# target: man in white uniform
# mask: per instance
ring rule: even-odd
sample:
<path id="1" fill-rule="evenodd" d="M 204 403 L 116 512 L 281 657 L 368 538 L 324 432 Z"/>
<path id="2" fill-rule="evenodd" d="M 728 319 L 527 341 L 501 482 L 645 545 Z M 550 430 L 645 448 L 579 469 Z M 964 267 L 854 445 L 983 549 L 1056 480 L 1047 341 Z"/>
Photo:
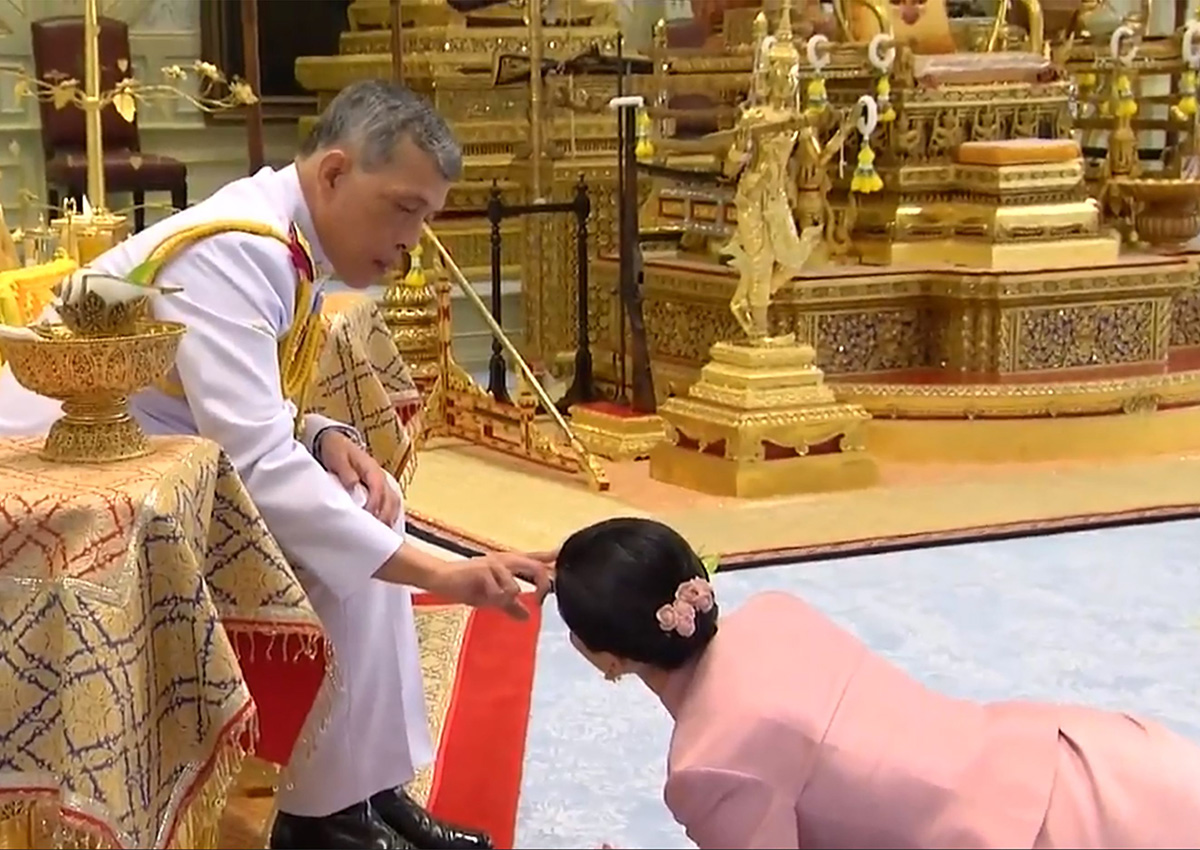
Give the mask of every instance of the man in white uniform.
<path id="1" fill-rule="evenodd" d="M 151 434 L 199 434 L 220 443 L 245 481 L 252 498 L 302 580 L 333 644 L 342 681 L 327 725 L 308 756 L 295 755 L 279 793 L 273 848 L 474 848 L 491 846 L 485 835 L 437 822 L 401 789 L 431 755 L 409 586 L 470 604 L 502 606 L 515 616 L 527 615 L 518 598 L 518 574 L 547 589 L 548 558 L 499 553 L 457 562 L 442 561 L 405 542 L 402 507 L 397 486 L 366 453 L 352 428 L 309 414 L 296 435 L 295 408 L 281 390 L 278 341 L 309 305 L 296 305 L 298 286 L 292 249 L 282 240 L 235 230 L 208 237 L 185 249 L 162 270 L 161 281 L 182 287 L 182 292 L 157 299 L 155 317 L 188 325 L 178 353 L 176 371 L 182 395 L 150 389 L 131 400 L 135 414 Z M 257 222 L 285 235 L 294 226 L 309 244 L 318 272 L 331 273 L 354 288 L 376 282 L 419 238 L 424 220 L 440 209 L 461 168 L 461 153 L 447 126 L 426 102 L 401 86 L 371 81 L 345 88 L 327 107 L 293 164 L 233 182 L 204 201 L 134 236 L 95 261 L 94 269 L 126 275 L 166 238 L 192 225 L 234 220 Z M 42 434 L 59 414 L 58 404 L 21 389 L 7 369 L 0 376 L 0 435 Z"/>

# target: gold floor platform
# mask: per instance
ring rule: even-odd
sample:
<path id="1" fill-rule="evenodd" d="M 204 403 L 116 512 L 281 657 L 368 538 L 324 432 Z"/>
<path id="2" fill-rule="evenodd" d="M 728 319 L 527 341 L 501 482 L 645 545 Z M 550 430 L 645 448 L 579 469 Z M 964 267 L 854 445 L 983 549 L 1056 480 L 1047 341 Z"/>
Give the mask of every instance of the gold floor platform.
<path id="1" fill-rule="evenodd" d="M 980 463 L 1132 458 L 1200 449 L 1200 370 L 1178 370 L 1155 375 L 1128 377 L 1066 377 L 1056 380 L 978 384 L 962 384 L 880 379 L 866 381 L 847 379 L 830 382 L 839 400 L 861 406 L 874 417 L 867 423 L 865 441 L 873 455 L 898 461 Z"/>
<path id="2" fill-rule="evenodd" d="M 1163 416 L 1163 426 L 1193 433 L 1192 448 L 1172 454 L 1121 460 L 1087 460 L 1016 464 L 909 464 L 882 461 L 880 485 L 862 490 L 753 500 L 708 496 L 651 480 L 645 462 L 606 464 L 612 490 L 604 494 L 591 492 L 577 480 L 468 446 L 444 446 L 426 451 L 408 497 L 409 518 L 429 524 L 434 530 L 483 545 L 538 551 L 557 545 L 576 528 L 613 516 L 651 516 L 670 523 L 702 551 L 719 553 L 731 562 L 811 554 L 821 551 L 858 551 L 893 542 L 913 543 L 1140 518 L 1200 514 L 1200 413 L 1194 410 L 1148 414 L 1140 418 L 1142 427 L 1160 427 L 1153 420 Z"/>

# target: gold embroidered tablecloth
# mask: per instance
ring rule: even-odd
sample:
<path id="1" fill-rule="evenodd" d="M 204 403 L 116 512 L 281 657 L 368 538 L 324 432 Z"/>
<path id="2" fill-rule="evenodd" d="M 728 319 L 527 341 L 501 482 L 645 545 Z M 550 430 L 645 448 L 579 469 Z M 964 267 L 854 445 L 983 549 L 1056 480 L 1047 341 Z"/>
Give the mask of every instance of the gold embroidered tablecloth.
<path id="1" fill-rule="evenodd" d="M 415 472 L 416 462 L 413 436 L 419 426 L 419 417 L 412 418 L 405 424 L 400 421 L 396 407 L 418 397 L 417 388 L 387 328 L 377 304 L 368 296 L 356 293 L 337 293 L 327 297 L 322 308 L 327 330 L 327 342 L 318 367 L 319 380 L 312 401 L 312 409 L 355 428 L 363 435 L 374 459 L 395 476 L 404 488 Z"/>
<path id="2" fill-rule="evenodd" d="M 37 457 L 38 440 L 0 440 L 0 749 L 0 847 L 216 847 L 216 827 L 227 786 L 237 768 L 254 708 L 234 650 L 242 635 L 291 636 L 290 646 L 313 651 L 322 634 L 316 615 L 236 474 L 216 445 L 193 437 L 154 438 L 155 453 L 140 460 L 97 467 L 48 465 Z"/>

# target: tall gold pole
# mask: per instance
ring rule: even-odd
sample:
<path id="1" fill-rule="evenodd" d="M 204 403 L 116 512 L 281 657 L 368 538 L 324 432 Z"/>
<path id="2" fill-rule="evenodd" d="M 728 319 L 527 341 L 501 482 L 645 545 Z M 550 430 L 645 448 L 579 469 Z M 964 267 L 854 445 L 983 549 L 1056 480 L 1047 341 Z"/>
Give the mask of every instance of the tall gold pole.
<path id="1" fill-rule="evenodd" d="M 95 212 L 106 208 L 106 194 L 102 152 L 103 148 L 100 94 L 101 81 L 99 47 L 100 30 L 97 0 L 84 0 L 84 101 L 83 108 L 85 116 L 87 169 L 87 198 Z"/>
<path id="2" fill-rule="evenodd" d="M 531 159 L 532 168 L 531 183 L 533 198 L 535 202 L 543 199 L 542 185 L 543 129 L 543 60 L 544 52 L 543 29 L 543 11 L 542 0 L 528 0 L 527 6 L 529 41 L 529 51 L 531 67 L 530 86 L 530 108 L 529 112 Z"/>

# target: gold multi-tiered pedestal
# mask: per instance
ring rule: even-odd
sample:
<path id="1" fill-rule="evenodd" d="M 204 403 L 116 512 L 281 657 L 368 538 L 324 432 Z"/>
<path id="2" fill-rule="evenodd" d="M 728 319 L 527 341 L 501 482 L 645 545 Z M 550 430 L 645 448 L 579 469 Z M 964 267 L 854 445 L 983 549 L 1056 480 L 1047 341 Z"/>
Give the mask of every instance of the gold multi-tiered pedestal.
<path id="1" fill-rule="evenodd" d="M 650 453 L 650 472 L 654 479 L 713 495 L 759 497 L 865 487 L 877 482 L 878 468 L 863 447 L 863 428 L 869 417 L 861 406 L 838 403 L 824 381 L 811 346 L 795 344 L 789 337 L 760 347 L 719 342 L 711 348 L 711 361 L 702 368 L 700 378 L 683 398 L 668 399 L 658 411 L 667 425 L 667 440 Z"/>
<path id="2" fill-rule="evenodd" d="M 573 405 L 570 410 L 572 427 L 579 439 L 588 450 L 601 457 L 615 461 L 633 461 L 648 458 L 655 447 L 662 443 L 665 436 L 664 422 L 661 416 L 654 414 L 639 414 L 622 405 L 603 401 Z"/>

